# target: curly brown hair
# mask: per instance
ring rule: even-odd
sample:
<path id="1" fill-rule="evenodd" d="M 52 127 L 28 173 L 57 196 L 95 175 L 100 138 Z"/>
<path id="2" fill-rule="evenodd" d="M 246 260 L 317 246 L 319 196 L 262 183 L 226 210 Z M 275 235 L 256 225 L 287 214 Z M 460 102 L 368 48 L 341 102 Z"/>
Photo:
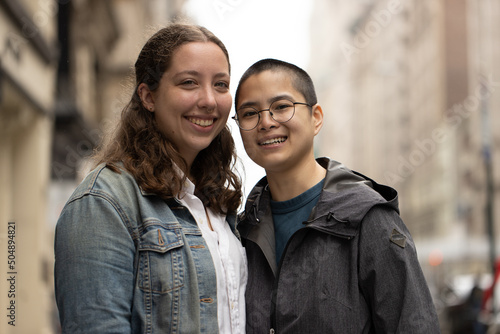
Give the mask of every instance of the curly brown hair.
<path id="1" fill-rule="evenodd" d="M 204 27 L 193 25 L 176 23 L 168 26 L 155 33 L 144 45 L 135 64 L 136 85 L 132 98 L 122 111 L 121 118 L 117 128 L 109 141 L 100 149 L 94 158 L 97 164 L 105 163 L 112 170 L 119 173 L 120 164 L 133 175 L 140 187 L 145 191 L 153 193 L 167 200 L 179 195 L 188 174 L 192 178 L 196 188 L 196 195 L 203 201 L 205 205 L 222 214 L 235 213 L 241 203 L 241 181 L 233 171 L 236 161 L 235 143 L 227 125 L 211 143 L 208 147 L 199 152 L 187 174 L 187 162 L 181 156 L 176 146 L 165 137 L 159 129 L 152 113 L 144 107 L 138 94 L 137 89 L 141 83 L 146 83 L 151 91 L 155 91 L 164 72 L 169 68 L 172 55 L 181 45 L 192 42 L 212 42 L 219 46 L 224 53 L 230 66 L 228 53 L 223 43 L 212 33 Z M 175 164 L 184 172 L 185 176 L 180 176 L 175 169 Z"/>

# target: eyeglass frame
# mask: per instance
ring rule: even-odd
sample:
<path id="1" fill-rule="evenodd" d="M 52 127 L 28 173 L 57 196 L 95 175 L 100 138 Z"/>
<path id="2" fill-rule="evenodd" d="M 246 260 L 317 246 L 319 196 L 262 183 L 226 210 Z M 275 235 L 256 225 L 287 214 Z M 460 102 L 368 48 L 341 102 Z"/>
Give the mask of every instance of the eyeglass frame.
<path id="1" fill-rule="evenodd" d="M 241 127 L 238 118 L 238 110 L 235 111 L 235 116 L 232 116 L 232 118 L 237 124 L 240 129 L 244 131 L 250 131 L 256 128 L 259 124 L 261 120 L 261 113 L 264 111 L 269 111 L 269 113 L 272 119 L 278 123 L 283 124 L 289 121 L 294 117 L 295 113 L 295 105 L 297 104 L 301 105 L 305 105 L 311 108 L 314 106 L 304 102 L 294 102 L 288 99 L 284 98 L 272 102 L 269 107 L 270 108 L 260 110 L 260 111 L 255 108 L 252 107 L 248 107 L 253 109 L 257 112 L 258 118 L 256 125 L 252 128 L 250 129 L 245 129 Z M 292 103 L 294 108 L 292 115 L 288 120 L 281 122 L 275 119 L 270 111 L 272 104 L 282 100 L 286 100 Z"/>

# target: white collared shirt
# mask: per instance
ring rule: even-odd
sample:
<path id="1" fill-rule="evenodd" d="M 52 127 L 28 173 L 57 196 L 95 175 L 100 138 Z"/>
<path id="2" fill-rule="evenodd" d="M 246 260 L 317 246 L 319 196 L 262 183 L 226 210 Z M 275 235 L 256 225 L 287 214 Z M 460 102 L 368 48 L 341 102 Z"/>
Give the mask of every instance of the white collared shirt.
<path id="1" fill-rule="evenodd" d="M 198 197 L 194 195 L 195 185 L 189 180 L 187 180 L 182 193 L 178 198 L 181 203 L 187 207 L 197 223 L 208 246 L 210 252 L 213 259 L 216 272 L 217 280 L 218 321 L 220 333 L 245 333 L 245 301 L 244 297 L 248 274 L 247 268 L 246 253 L 240 242 L 233 233 L 229 225 L 226 221 L 226 216 L 213 212 L 210 208 L 206 208 Z M 209 216 L 210 222 L 213 230 L 211 230 L 208 224 L 207 215 Z"/>

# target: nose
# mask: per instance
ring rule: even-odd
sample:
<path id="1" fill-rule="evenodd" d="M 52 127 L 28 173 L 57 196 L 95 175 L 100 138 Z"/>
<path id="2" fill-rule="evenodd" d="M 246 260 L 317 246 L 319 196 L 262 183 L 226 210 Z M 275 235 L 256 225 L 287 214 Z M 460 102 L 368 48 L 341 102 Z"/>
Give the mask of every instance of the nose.
<path id="1" fill-rule="evenodd" d="M 259 115 L 260 115 L 260 123 L 258 126 L 261 130 L 265 130 L 277 127 L 280 126 L 278 122 L 272 118 L 270 110 L 266 109 L 267 110 L 262 110 Z"/>
<path id="2" fill-rule="evenodd" d="M 213 111 L 216 107 L 217 105 L 217 101 L 212 87 L 204 87 L 201 91 L 199 100 L 199 104 L 198 102 L 200 108 L 205 109 L 209 112 Z"/>

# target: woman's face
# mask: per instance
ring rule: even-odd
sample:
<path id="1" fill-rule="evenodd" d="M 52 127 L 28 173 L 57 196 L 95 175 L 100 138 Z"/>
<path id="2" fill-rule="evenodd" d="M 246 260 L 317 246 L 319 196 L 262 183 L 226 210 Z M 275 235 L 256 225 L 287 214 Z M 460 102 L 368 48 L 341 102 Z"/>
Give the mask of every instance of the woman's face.
<path id="1" fill-rule="evenodd" d="M 230 80 L 228 60 L 220 47 L 211 42 L 191 42 L 181 46 L 173 53 L 170 66 L 161 78 L 158 89 L 147 96 L 143 101 L 146 107 L 153 112 L 160 130 L 177 148 L 190 167 L 193 161 L 199 152 L 207 147 L 225 126 L 231 108 L 232 100 L 229 89 Z"/>

